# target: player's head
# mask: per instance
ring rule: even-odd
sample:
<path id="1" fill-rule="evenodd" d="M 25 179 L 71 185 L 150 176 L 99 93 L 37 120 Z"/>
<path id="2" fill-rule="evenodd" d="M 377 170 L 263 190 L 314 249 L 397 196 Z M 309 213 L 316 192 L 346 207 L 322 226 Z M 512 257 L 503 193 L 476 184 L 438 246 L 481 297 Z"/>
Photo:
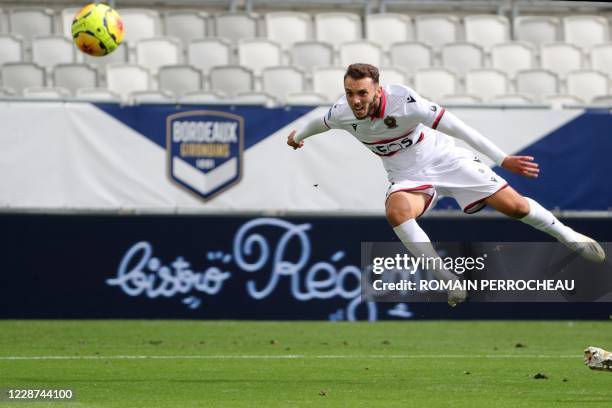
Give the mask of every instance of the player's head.
<path id="1" fill-rule="evenodd" d="M 348 66 L 347 70 L 344 76 L 344 86 L 347 101 L 356 118 L 363 119 L 374 114 L 380 107 L 381 88 L 379 85 L 379 71 L 375 66 L 368 64 L 356 63 Z"/>

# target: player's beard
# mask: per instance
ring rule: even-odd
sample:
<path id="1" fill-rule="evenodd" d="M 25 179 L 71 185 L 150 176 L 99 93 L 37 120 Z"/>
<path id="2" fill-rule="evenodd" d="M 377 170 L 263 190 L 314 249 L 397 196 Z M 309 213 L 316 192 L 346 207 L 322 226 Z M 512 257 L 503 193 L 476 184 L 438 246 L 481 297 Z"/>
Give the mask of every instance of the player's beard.
<path id="1" fill-rule="evenodd" d="M 367 106 L 367 110 L 365 110 L 365 112 L 362 116 L 358 116 L 356 112 L 355 113 L 355 108 L 353 108 L 353 112 L 356 118 L 361 120 L 367 118 L 368 116 L 372 116 L 376 114 L 378 110 L 380 103 L 379 104 L 380 98 L 381 97 L 374 96 L 373 100 L 368 103 Z"/>

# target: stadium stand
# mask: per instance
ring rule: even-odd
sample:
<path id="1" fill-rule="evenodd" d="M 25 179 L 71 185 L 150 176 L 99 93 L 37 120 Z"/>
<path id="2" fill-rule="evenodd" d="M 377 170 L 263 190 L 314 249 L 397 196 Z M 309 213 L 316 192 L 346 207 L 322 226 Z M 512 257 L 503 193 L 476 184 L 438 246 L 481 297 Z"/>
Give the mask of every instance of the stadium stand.
<path id="1" fill-rule="evenodd" d="M 506 16 L 492 15 L 473 15 L 464 17 L 465 40 L 479 45 L 488 51 L 492 45 L 509 41 L 510 37 L 509 21 Z"/>
<path id="2" fill-rule="evenodd" d="M 95 68 L 85 64 L 77 64 L 69 63 L 67 64 L 58 64 L 53 69 L 53 82 L 56 87 L 61 87 L 69 90 L 72 94 L 76 93 L 78 89 L 85 88 L 96 88 L 98 85 L 98 74 Z"/>
<path id="3" fill-rule="evenodd" d="M 356 61 L 364 63 L 368 63 L 379 67 L 383 65 L 384 61 L 384 55 L 381 46 L 375 43 L 365 40 L 358 41 L 346 42 L 340 45 L 339 52 L 341 66 L 347 66 Z"/>
<path id="4" fill-rule="evenodd" d="M 531 69 L 529 70 L 522 70 L 516 73 L 516 88 L 517 92 L 531 97 L 538 101 L 542 101 L 544 97 L 558 94 L 559 90 L 559 80 L 557 75 L 551 71 L 543 69 Z"/>
<path id="5" fill-rule="evenodd" d="M 41 99 L 59 100 L 68 98 L 71 96 L 70 91 L 64 88 L 58 87 L 26 87 L 23 91 L 23 95 L 28 98 Z"/>
<path id="6" fill-rule="evenodd" d="M 444 44 L 441 48 L 441 54 L 442 66 L 452 70 L 461 75 L 462 75 L 471 70 L 481 68 L 484 66 L 484 51 L 480 46 L 469 42 L 453 42 L 455 43 Z"/>
<path id="7" fill-rule="evenodd" d="M 343 42 L 344 43 L 352 41 L 356 41 L 362 39 L 362 28 L 361 19 L 359 15 L 352 13 L 330 12 L 316 14 L 314 18 L 316 40 L 323 41 L 332 44 L 337 50 Z"/>
<path id="8" fill-rule="evenodd" d="M 164 29 L 165 36 L 178 38 L 185 46 L 191 41 L 207 37 L 212 28 L 209 28 L 210 23 L 208 17 L 208 13 L 195 10 L 172 10 L 167 12 L 163 15 Z"/>
<path id="9" fill-rule="evenodd" d="M 310 71 L 313 67 L 324 67 L 333 65 L 334 61 L 334 51 L 332 45 L 324 42 L 316 41 L 296 42 L 291 48 L 290 53 L 291 61 L 294 66 Z"/>
<path id="10" fill-rule="evenodd" d="M 204 39 L 194 40 L 189 43 L 187 47 L 187 63 L 202 71 L 204 75 L 208 75 L 211 68 L 215 66 L 228 65 L 233 62 L 232 59 L 232 51 L 230 42 L 227 40 L 211 38 L 212 39 Z"/>
<path id="11" fill-rule="evenodd" d="M 219 90 L 231 96 L 233 96 L 240 92 L 254 91 L 254 78 L 253 71 L 243 66 L 238 65 L 214 66 L 210 71 L 210 87 L 214 90 Z"/>
<path id="12" fill-rule="evenodd" d="M 2 34 L 0 37 L 0 65 L 11 62 L 20 62 L 24 60 L 23 51 L 23 44 L 21 38 L 15 36 L 10 34 Z"/>
<path id="13" fill-rule="evenodd" d="M 119 95 L 105 88 L 79 88 L 76 92 L 76 98 L 80 100 L 86 101 L 99 102 L 117 102 L 121 99 Z"/>
<path id="14" fill-rule="evenodd" d="M 305 91 L 305 78 L 304 74 L 300 69 L 290 66 L 266 67 L 262 72 L 262 87 L 266 92 L 270 94 L 275 98 L 281 101 L 285 101 L 288 95 L 294 93 L 299 93 Z"/>
<path id="15" fill-rule="evenodd" d="M 509 85 L 507 75 L 502 71 L 494 69 L 479 69 L 470 71 L 465 76 L 465 89 L 467 94 L 474 95 L 479 99 L 488 102 L 492 100 L 495 96 L 507 94 L 509 89 Z"/>
<path id="16" fill-rule="evenodd" d="M 156 75 L 160 67 L 166 65 L 174 65 L 182 63 L 182 58 L 183 54 L 181 44 L 178 39 L 170 37 L 154 37 L 152 38 L 142 39 L 137 42 L 135 46 L 136 56 L 136 63 L 149 69 L 152 74 Z"/>
<path id="17" fill-rule="evenodd" d="M 426 68 L 417 71 L 414 76 L 414 83 L 415 87 L 421 95 L 432 100 L 442 99 L 444 96 L 456 94 L 458 90 L 458 79 L 455 73 L 445 68 Z"/>
<path id="18" fill-rule="evenodd" d="M 583 56 L 581 49 L 573 44 L 563 43 L 551 43 L 541 45 L 540 50 L 540 55 L 541 67 L 556 73 L 561 78 L 565 78 L 565 77 L 569 71 L 580 69 L 584 67 Z"/>
<path id="19" fill-rule="evenodd" d="M 1 73 L 3 87 L 9 89 L 17 95 L 22 95 L 24 88 L 29 87 L 43 87 L 46 85 L 45 72 L 44 68 L 32 63 L 20 62 L 16 62 L 12 63 L 6 63 L 2 66 Z"/>
<path id="20" fill-rule="evenodd" d="M 146 68 L 135 64 L 125 63 L 123 64 L 111 64 L 106 67 L 106 81 L 108 90 L 117 94 L 126 102 L 132 92 L 149 90 L 151 85 L 151 76 L 149 70 Z"/>
<path id="21" fill-rule="evenodd" d="M 158 73 L 158 80 L 160 90 L 172 93 L 175 97 L 179 97 L 190 91 L 197 91 L 202 89 L 203 83 L 201 71 L 190 65 L 171 65 L 167 66 L 160 66 Z"/>
<path id="22" fill-rule="evenodd" d="M 370 14 L 365 16 L 365 23 L 366 39 L 383 47 L 384 51 L 388 51 L 393 43 L 414 40 L 414 27 L 412 19 L 409 16 L 395 13 L 384 13 L 380 14 Z"/>
<path id="23" fill-rule="evenodd" d="M 292 45 L 298 42 L 310 40 L 313 38 L 313 23 L 310 14 L 299 12 L 288 12 L 280 11 L 266 13 L 264 17 L 266 33 L 266 37 L 270 40 L 280 44 L 284 50 L 290 49 Z"/>
<path id="24" fill-rule="evenodd" d="M 536 50 L 533 44 L 526 42 L 508 42 L 504 43 L 496 44 L 491 47 L 491 67 L 504 71 L 504 72 L 513 79 L 519 70 L 531 69 L 535 67 L 536 59 Z"/>
<path id="25" fill-rule="evenodd" d="M 422 42 L 408 41 L 391 44 L 392 45 L 389 52 L 391 65 L 401 67 L 406 70 L 409 74 L 413 74 L 419 69 L 431 67 L 433 64 L 434 55 L 430 46 Z"/>

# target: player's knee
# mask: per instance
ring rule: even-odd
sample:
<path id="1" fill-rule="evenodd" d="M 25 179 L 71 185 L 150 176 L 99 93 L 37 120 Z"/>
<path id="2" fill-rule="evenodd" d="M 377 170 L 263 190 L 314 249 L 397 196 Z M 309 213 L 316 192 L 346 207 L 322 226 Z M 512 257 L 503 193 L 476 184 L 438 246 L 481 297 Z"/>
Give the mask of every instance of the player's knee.
<path id="1" fill-rule="evenodd" d="M 402 224 L 410 219 L 415 218 L 412 211 L 404 206 L 403 207 L 393 206 L 387 206 L 386 211 L 386 217 L 389 223 L 393 227 L 395 227 Z"/>
<path id="2" fill-rule="evenodd" d="M 521 199 L 513 200 L 512 207 L 510 216 L 517 219 L 522 218 L 528 215 L 530 211 L 529 204 L 525 198 L 521 197 L 519 198 Z"/>

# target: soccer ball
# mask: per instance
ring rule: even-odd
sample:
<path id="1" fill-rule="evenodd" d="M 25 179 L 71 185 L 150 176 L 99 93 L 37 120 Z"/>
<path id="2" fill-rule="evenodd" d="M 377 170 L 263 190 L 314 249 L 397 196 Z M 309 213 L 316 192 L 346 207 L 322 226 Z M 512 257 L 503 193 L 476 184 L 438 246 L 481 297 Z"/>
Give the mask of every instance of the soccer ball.
<path id="1" fill-rule="evenodd" d="M 77 47 L 83 52 L 89 55 L 96 56 L 103 56 L 111 53 L 117 48 L 123 39 L 124 29 L 121 19 L 117 11 L 107 5 L 91 3 L 82 8 L 75 16 L 72 23 L 72 33 L 73 39 Z"/>

